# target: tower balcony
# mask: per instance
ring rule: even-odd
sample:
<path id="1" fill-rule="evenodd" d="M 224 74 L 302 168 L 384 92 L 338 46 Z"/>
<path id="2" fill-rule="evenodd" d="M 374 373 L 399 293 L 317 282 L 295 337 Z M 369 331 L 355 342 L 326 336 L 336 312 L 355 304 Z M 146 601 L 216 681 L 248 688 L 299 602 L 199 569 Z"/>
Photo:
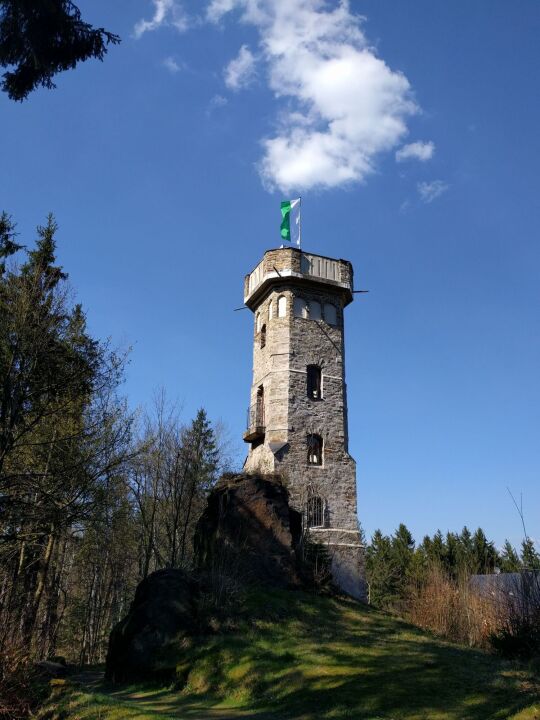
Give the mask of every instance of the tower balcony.
<path id="1" fill-rule="evenodd" d="M 351 263 L 345 260 L 331 258 L 304 252 L 299 249 L 290 247 L 266 251 L 262 260 L 252 272 L 245 277 L 244 286 L 244 304 L 253 309 L 272 285 L 286 283 L 317 285 L 343 292 L 345 306 L 353 300 L 353 272 Z"/>
<path id="2" fill-rule="evenodd" d="M 265 437 L 265 426 L 264 409 L 259 402 L 257 404 L 250 406 L 247 411 L 247 419 L 246 430 L 243 435 L 244 441 L 250 443 Z"/>

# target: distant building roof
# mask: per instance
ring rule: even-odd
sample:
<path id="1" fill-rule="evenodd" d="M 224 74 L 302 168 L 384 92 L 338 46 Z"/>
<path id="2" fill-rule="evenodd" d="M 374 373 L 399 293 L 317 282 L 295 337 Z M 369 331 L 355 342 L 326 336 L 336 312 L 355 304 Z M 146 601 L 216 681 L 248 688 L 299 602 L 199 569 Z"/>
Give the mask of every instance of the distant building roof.
<path id="1" fill-rule="evenodd" d="M 495 602 L 516 608 L 523 612 L 527 613 L 534 608 L 540 607 L 540 571 L 526 571 L 514 573 L 502 573 L 483 575 L 471 575 L 469 583 L 470 588 L 478 594 Z"/>

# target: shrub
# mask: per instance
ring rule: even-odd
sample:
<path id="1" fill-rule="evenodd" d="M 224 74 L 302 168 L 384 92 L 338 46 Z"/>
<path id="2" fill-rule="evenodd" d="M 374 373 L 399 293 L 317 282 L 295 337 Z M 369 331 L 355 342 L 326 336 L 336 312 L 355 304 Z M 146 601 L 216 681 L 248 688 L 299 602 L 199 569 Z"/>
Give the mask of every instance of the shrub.
<path id="1" fill-rule="evenodd" d="M 29 717 L 43 699 L 47 691 L 46 685 L 37 675 L 26 650 L 4 643 L 0 655 L 0 720 L 21 720 Z"/>
<path id="2" fill-rule="evenodd" d="M 502 618 L 496 605 L 488 598 L 483 597 L 471 589 L 467 577 L 457 580 L 450 578 L 446 572 L 439 567 L 433 566 L 428 572 L 425 580 L 417 583 L 410 588 L 406 605 L 406 617 L 413 623 L 438 635 L 459 643 L 471 646 L 489 648 L 491 637 L 499 631 L 502 625 Z"/>
<path id="3" fill-rule="evenodd" d="M 499 629 L 490 636 L 491 646 L 499 653 L 507 657 L 514 657 L 528 659 L 540 655 L 540 576 L 539 572 L 524 571 L 513 576 L 513 587 L 506 597 L 504 618 Z"/>

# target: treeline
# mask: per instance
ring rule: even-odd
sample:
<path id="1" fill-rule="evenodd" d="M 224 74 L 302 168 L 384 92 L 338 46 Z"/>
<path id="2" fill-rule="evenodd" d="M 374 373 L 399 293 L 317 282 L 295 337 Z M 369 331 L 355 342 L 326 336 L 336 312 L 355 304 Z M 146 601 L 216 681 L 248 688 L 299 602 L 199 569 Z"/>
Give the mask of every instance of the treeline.
<path id="1" fill-rule="evenodd" d="M 149 573 L 160 567 L 188 567 L 192 559 L 192 532 L 208 491 L 228 461 L 224 430 L 210 422 L 202 408 L 188 424 L 182 424 L 178 413 L 160 393 L 151 412 L 133 414 L 120 394 L 126 357 L 90 335 L 82 307 L 72 303 L 67 277 L 55 259 L 55 235 L 57 227 L 52 217 L 38 231 L 34 248 L 21 247 L 12 220 L 4 213 L 0 221 L 0 684 L 17 664 L 61 654 L 81 663 L 103 661 L 110 627 L 125 614 L 137 583 Z"/>
<path id="2" fill-rule="evenodd" d="M 540 569 L 540 555 L 535 548 L 533 541 L 528 538 L 523 541 L 519 552 L 507 540 L 500 552 L 488 538 L 480 527 L 473 533 L 465 526 L 460 534 L 449 532 L 444 536 L 439 530 L 432 537 L 426 536 L 418 545 L 406 526 L 402 523 L 392 536 L 383 535 L 380 530 L 375 531 L 366 551 L 366 576 L 369 584 L 370 602 L 383 609 L 400 612 L 410 602 L 411 592 L 425 583 L 435 570 L 453 582 L 459 582 L 477 574 L 488 574 L 496 572 L 512 573 L 527 570 Z"/>
<path id="3" fill-rule="evenodd" d="M 369 585 L 370 602 L 375 606 L 403 617 L 415 625 L 458 643 L 497 651 L 509 657 L 529 658 L 540 653 L 540 571 L 540 560 L 540 556 L 530 538 L 525 537 L 519 552 L 507 540 L 500 552 L 479 527 L 473 534 L 466 526 L 459 534 L 436 532 L 432 537 L 427 536 L 417 545 L 407 527 L 401 524 L 393 535 L 385 536 L 379 531 L 375 531 L 366 553 L 366 574 Z M 492 587 L 501 589 L 494 593 L 486 590 L 486 585 L 470 578 L 475 575 L 499 573 L 513 573 L 504 577 Z"/>

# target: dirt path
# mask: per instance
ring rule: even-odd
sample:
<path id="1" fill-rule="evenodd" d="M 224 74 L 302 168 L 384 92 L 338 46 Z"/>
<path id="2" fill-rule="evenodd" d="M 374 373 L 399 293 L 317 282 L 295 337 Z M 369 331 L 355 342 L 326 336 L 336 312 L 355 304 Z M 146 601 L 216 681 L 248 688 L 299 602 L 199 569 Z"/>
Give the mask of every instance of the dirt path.
<path id="1" fill-rule="evenodd" d="M 150 687 L 137 690 L 113 686 L 105 683 L 103 671 L 98 669 L 88 669 L 71 676 L 71 681 L 82 686 L 89 692 L 107 695 L 116 700 L 144 712 L 144 718 L 156 715 L 185 720 L 238 720 L 249 717 L 255 717 L 259 720 L 275 720 L 275 716 L 264 713 L 256 714 L 251 710 L 247 711 L 239 709 L 207 706 L 203 703 L 191 703 L 179 694 L 166 688 Z"/>
<path id="2" fill-rule="evenodd" d="M 68 678 L 73 682 L 82 685 L 90 691 L 94 692 L 99 690 L 101 692 L 104 685 L 104 673 L 102 670 L 94 669 L 87 669 L 73 675 Z"/>

